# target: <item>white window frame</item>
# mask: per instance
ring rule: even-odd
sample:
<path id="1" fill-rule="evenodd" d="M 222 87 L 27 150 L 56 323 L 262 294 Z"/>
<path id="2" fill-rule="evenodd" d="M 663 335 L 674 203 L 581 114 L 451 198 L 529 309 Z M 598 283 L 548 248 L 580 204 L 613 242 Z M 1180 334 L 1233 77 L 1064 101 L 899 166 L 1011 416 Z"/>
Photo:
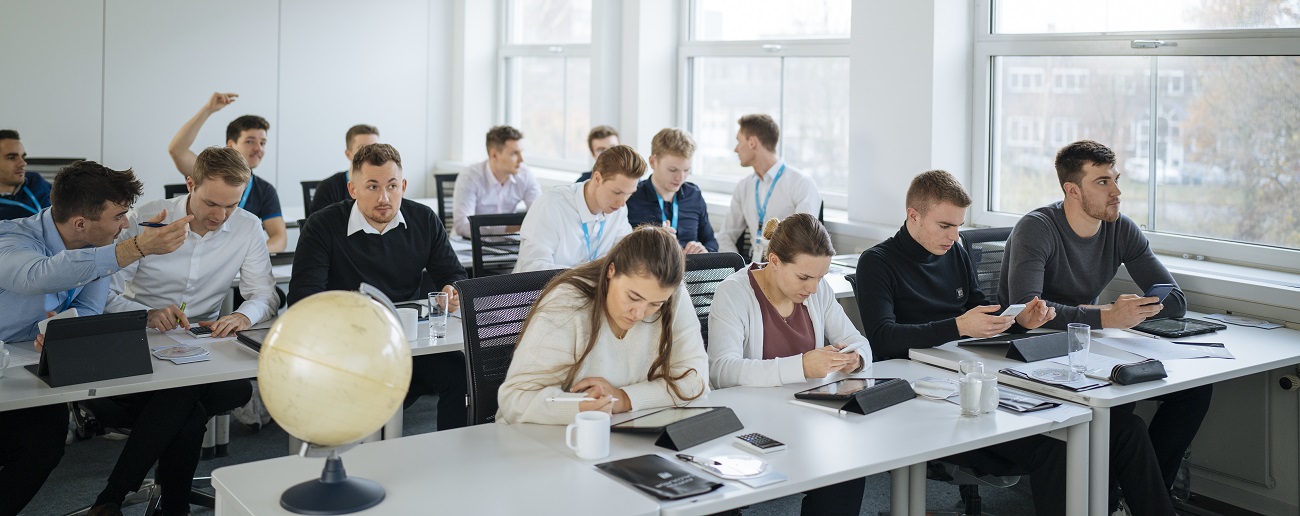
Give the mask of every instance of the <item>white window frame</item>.
<path id="1" fill-rule="evenodd" d="M 694 133 L 693 106 L 698 89 L 694 79 L 693 59 L 713 57 L 841 57 L 850 58 L 850 38 L 802 39 L 784 39 L 728 41 L 694 40 L 695 28 L 694 22 L 695 0 L 682 1 L 679 37 L 678 97 L 679 101 L 677 118 L 680 126 Z M 692 174 L 690 181 L 706 191 L 732 195 L 739 180 Z M 842 210 L 847 210 L 847 193 L 819 192 L 827 208 Z M 778 142 L 777 155 L 784 156 L 785 137 Z M 779 119 L 784 120 L 783 112 L 777 114 Z M 784 83 L 781 88 L 784 98 Z"/>
<path id="2" fill-rule="evenodd" d="M 512 0 L 500 0 L 501 13 L 497 59 L 497 77 L 499 77 L 496 94 L 497 124 L 510 124 L 509 115 L 512 105 L 512 98 L 510 68 L 507 63 L 511 58 L 526 57 L 565 58 L 582 58 L 591 60 L 591 43 L 537 44 L 512 43 L 510 39 L 511 7 Z M 526 162 L 532 166 L 574 172 L 582 172 L 590 169 L 589 158 L 585 156 L 580 159 L 569 159 L 525 153 Z M 529 130 L 525 127 L 516 127 L 524 132 L 526 139 Z M 564 109 L 567 124 L 568 108 Z M 594 105 L 588 109 L 594 112 Z"/>
<path id="3" fill-rule="evenodd" d="M 1022 214 L 992 211 L 991 207 L 995 193 L 991 190 L 993 148 L 993 104 L 999 85 L 993 85 L 993 61 L 994 57 L 1025 56 L 1237 56 L 1300 55 L 1300 32 L 1294 29 L 1215 30 L 1053 34 L 994 34 L 992 30 L 994 0 L 976 0 L 974 43 L 974 79 L 972 129 L 972 178 L 975 201 L 971 208 L 971 220 L 976 226 L 1013 227 Z M 1146 231 L 1146 235 L 1155 251 L 1164 254 L 1300 273 L 1300 250 L 1233 241 Z M 1133 40 L 1159 40 L 1178 44 L 1153 48 L 1133 48 Z M 1152 94 L 1150 102 L 1154 107 L 1159 80 L 1148 83 Z M 1155 208 L 1155 189 L 1151 188 L 1149 205 Z M 1126 142 L 1102 142 L 1117 148 Z"/>

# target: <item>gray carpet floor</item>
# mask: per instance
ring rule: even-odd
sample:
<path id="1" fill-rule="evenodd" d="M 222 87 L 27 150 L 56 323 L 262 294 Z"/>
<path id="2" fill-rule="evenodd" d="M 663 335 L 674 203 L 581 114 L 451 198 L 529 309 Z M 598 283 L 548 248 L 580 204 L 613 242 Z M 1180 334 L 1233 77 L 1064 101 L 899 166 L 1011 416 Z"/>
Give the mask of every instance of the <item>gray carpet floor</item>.
<path id="1" fill-rule="evenodd" d="M 46 516 L 62 515 L 89 505 L 103 487 L 124 442 L 98 438 L 68 444 L 64 458 L 40 492 L 22 514 Z M 284 456 L 288 453 L 288 435 L 273 423 L 258 431 L 234 421 L 231 429 L 230 456 L 200 462 L 197 476 L 206 476 L 214 469 L 224 466 Z M 1034 513 L 1025 480 L 1020 485 L 1005 489 L 982 488 L 981 493 L 986 513 L 1001 515 L 1025 515 Z M 424 397 L 405 413 L 404 424 L 407 435 L 436 431 L 436 397 Z M 889 509 L 890 489 L 889 474 L 868 477 L 862 514 L 876 514 Z M 957 511 L 960 499 L 956 486 L 930 481 L 927 486 L 927 506 L 933 511 Z M 800 495 L 795 495 L 752 506 L 742 511 L 745 516 L 798 515 Z M 143 515 L 142 505 L 123 509 L 126 515 Z M 195 507 L 195 516 L 212 514 L 212 510 Z M 383 515 L 382 505 L 372 513 Z M 197 486 L 210 490 L 205 482 Z"/>

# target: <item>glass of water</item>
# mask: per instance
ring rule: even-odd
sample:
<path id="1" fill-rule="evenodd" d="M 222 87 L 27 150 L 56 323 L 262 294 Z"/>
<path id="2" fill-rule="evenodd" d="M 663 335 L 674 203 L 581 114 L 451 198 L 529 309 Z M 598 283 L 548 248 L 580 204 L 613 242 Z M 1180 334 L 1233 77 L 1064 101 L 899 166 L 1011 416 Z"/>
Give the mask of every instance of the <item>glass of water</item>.
<path id="1" fill-rule="evenodd" d="M 449 307 L 449 294 L 445 292 L 438 291 L 428 293 L 429 311 L 429 324 L 430 336 L 437 338 L 445 337 L 447 333 L 447 324 L 449 312 L 447 308 Z"/>
<path id="2" fill-rule="evenodd" d="M 1082 323 L 1069 323 L 1067 329 L 1068 360 L 1070 367 L 1070 381 L 1075 381 L 1081 379 L 1088 369 L 1090 342 L 1090 326 Z"/>

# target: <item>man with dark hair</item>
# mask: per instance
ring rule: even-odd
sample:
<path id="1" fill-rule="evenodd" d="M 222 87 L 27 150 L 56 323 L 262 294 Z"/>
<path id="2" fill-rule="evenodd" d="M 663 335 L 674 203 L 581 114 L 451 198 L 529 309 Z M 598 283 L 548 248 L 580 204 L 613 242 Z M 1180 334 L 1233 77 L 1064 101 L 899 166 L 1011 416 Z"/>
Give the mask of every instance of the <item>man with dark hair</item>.
<path id="1" fill-rule="evenodd" d="M 352 199 L 330 205 L 312 215 L 303 227 L 295 255 L 288 299 L 291 305 L 315 293 L 330 290 L 355 290 L 364 282 L 374 286 L 394 301 L 424 300 L 428 293 L 421 288 L 421 273 L 425 270 L 451 299 L 451 311 L 458 308 L 459 300 L 452 283 L 466 277 L 437 214 L 427 206 L 413 202 L 402 202 L 406 187 L 399 152 L 388 144 L 372 144 L 360 148 L 353 156 L 349 189 Z M 438 394 L 437 426 L 440 431 L 466 425 L 465 395 L 467 390 L 463 353 L 453 352 L 418 356 L 413 358 L 411 382 L 405 402 L 408 407 L 424 394 Z"/>
<path id="2" fill-rule="evenodd" d="M 41 209 L 51 206 L 49 196 L 51 188 L 49 182 L 35 172 L 26 172 L 26 153 L 17 131 L 5 129 L 0 131 L 0 220 L 6 220 L 26 217 L 38 214 Z"/>
<path id="3" fill-rule="evenodd" d="M 998 310 L 980 289 L 967 251 L 956 241 L 971 199 L 953 176 L 942 170 L 931 170 L 914 177 L 906 194 L 906 221 L 897 234 L 863 253 L 858 262 L 858 307 L 876 361 L 908 357 L 908 349 L 933 347 L 964 337 L 987 337 L 1003 332 L 1015 324 L 1024 329 L 1038 328 L 1056 315 L 1042 300 L 1035 298 L 1015 318 L 994 315 Z M 1033 436 L 949 457 L 944 460 L 993 475 L 1030 475 L 1035 511 L 1040 514 L 1065 514 L 1065 444 L 1045 436 Z M 1163 487 L 1154 454 L 1136 416 L 1129 414 L 1114 418 L 1111 427 L 1112 480 L 1122 488 L 1134 515 L 1157 515 L 1172 514 L 1171 500 Z"/>
<path id="4" fill-rule="evenodd" d="M 1057 153 L 1055 166 L 1065 199 L 1034 210 L 1019 220 L 1007 241 L 998 296 L 1000 303 L 1022 303 L 1039 296 L 1057 311 L 1058 316 L 1043 326 L 1063 330 L 1068 323 L 1085 323 L 1094 328 L 1129 328 L 1152 317 L 1182 317 L 1187 309 L 1185 294 L 1177 287 L 1163 300 L 1126 293 L 1108 305 L 1094 304 L 1122 264 L 1138 287 L 1144 291 L 1156 284 L 1176 284 L 1173 277 L 1154 254 L 1139 225 L 1119 211 L 1121 190 L 1114 152 L 1096 141 L 1084 140 L 1068 144 Z M 1207 413 L 1212 395 L 1212 384 L 1152 398 L 1162 403 L 1149 425 L 1149 432 L 1167 488 L 1171 487 L 1184 454 Z M 1112 409 L 1112 414 L 1132 411 L 1133 403 Z"/>
<path id="5" fill-rule="evenodd" d="M 735 150 L 743 167 L 752 167 L 755 173 L 742 179 L 736 185 L 730 207 L 721 230 L 716 236 L 721 252 L 738 252 L 738 240 L 743 237 L 751 243 L 750 257 L 757 262 L 767 255 L 761 233 L 766 221 L 773 218 L 782 219 L 797 212 L 818 215 L 822 202 L 814 180 L 809 176 L 790 166 L 776 153 L 780 130 L 770 115 L 752 114 L 740 117 Z"/>
<path id="6" fill-rule="evenodd" d="M 37 322 L 74 307 L 80 316 L 102 314 L 109 289 L 109 275 L 149 255 L 163 255 L 178 249 L 186 240 L 186 227 L 195 217 L 186 215 L 161 228 L 146 228 L 136 236 L 113 244 L 116 237 L 129 224 L 128 212 L 143 188 L 131 170 L 115 171 L 89 161 L 78 161 L 60 171 L 52 190 L 53 207 L 26 218 L 0 222 L 0 307 L 0 341 L 34 340 L 38 352 L 44 345 L 44 336 L 38 334 Z M 245 382 L 189 387 L 96 400 L 114 409 L 103 414 L 111 426 L 130 426 L 134 428 L 103 491 L 96 500 L 90 515 L 121 515 L 119 506 L 128 492 L 138 489 L 149 470 L 158 462 L 158 481 L 163 487 L 163 507 L 167 514 L 188 514 L 188 494 L 208 416 L 244 403 L 252 391 Z M 16 514 L 31 499 L 61 457 L 67 419 L 67 408 L 60 404 L 0 413 L 0 482 L 6 493 L 0 497 L 0 515 Z M 162 223 L 167 213 L 160 213 L 148 222 Z"/>
<path id="7" fill-rule="evenodd" d="M 379 131 L 375 126 L 366 124 L 359 124 L 351 127 L 345 134 L 345 155 L 349 168 L 334 174 L 325 179 L 318 184 L 311 200 L 310 206 L 306 207 L 305 215 L 309 217 L 313 213 L 327 206 L 350 198 L 347 189 L 352 158 L 357 149 L 363 146 L 379 142 Z"/>
<path id="8" fill-rule="evenodd" d="M 240 201 L 239 207 L 257 216 L 267 236 L 267 248 L 270 253 L 277 253 L 285 250 L 287 243 L 287 231 L 277 191 L 271 183 L 254 174 L 253 179 Z M 235 93 L 214 93 L 197 113 L 180 128 L 169 144 L 168 150 L 179 172 L 188 177 L 192 170 L 197 156 L 191 148 L 199 132 L 210 116 L 237 100 L 239 95 Z M 264 157 L 270 125 L 266 119 L 255 115 L 243 115 L 231 121 L 226 127 L 226 146 L 234 148 L 243 155 L 250 169 L 255 171 Z"/>
<path id="9" fill-rule="evenodd" d="M 524 135 L 511 126 L 495 126 L 486 134 L 487 160 L 467 166 L 464 172 L 457 175 L 453 196 L 453 231 L 464 238 L 471 238 L 470 216 L 485 214 L 513 213 L 521 202 L 529 209 L 541 194 L 541 187 L 537 179 L 523 162 L 521 141 Z"/>
<path id="10" fill-rule="evenodd" d="M 620 134 L 616 129 L 608 125 L 597 125 L 590 130 L 587 137 L 587 142 L 588 148 L 593 160 L 597 159 L 602 152 L 620 144 Z M 591 178 L 591 171 L 587 171 L 582 173 L 576 182 L 581 183 Z"/>

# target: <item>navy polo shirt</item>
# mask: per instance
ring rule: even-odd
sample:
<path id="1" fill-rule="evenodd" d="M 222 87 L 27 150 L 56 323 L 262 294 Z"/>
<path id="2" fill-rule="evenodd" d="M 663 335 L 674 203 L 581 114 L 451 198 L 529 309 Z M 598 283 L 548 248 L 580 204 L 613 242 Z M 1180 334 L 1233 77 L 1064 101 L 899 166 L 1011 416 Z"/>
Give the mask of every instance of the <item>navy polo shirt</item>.
<path id="1" fill-rule="evenodd" d="M 9 192 L 0 194 L 0 220 L 7 220 L 30 217 L 39 213 L 41 209 L 50 207 L 50 198 L 51 184 L 36 172 L 26 172 L 24 184 L 16 194 Z"/>
<path id="2" fill-rule="evenodd" d="M 254 173 L 247 201 L 242 208 L 257 216 L 262 221 L 283 216 L 280 201 L 275 187 Z"/>
<path id="3" fill-rule="evenodd" d="M 698 187 L 690 182 L 685 182 L 676 194 L 672 203 L 664 203 L 652 185 L 651 180 L 647 178 L 638 182 L 638 188 L 627 201 L 628 219 L 633 228 L 646 223 L 661 225 L 665 219 L 671 220 L 673 213 L 673 203 L 678 204 L 677 238 L 683 246 L 693 241 L 699 242 L 710 252 L 717 252 L 718 244 L 708 217 L 707 206 Z"/>

